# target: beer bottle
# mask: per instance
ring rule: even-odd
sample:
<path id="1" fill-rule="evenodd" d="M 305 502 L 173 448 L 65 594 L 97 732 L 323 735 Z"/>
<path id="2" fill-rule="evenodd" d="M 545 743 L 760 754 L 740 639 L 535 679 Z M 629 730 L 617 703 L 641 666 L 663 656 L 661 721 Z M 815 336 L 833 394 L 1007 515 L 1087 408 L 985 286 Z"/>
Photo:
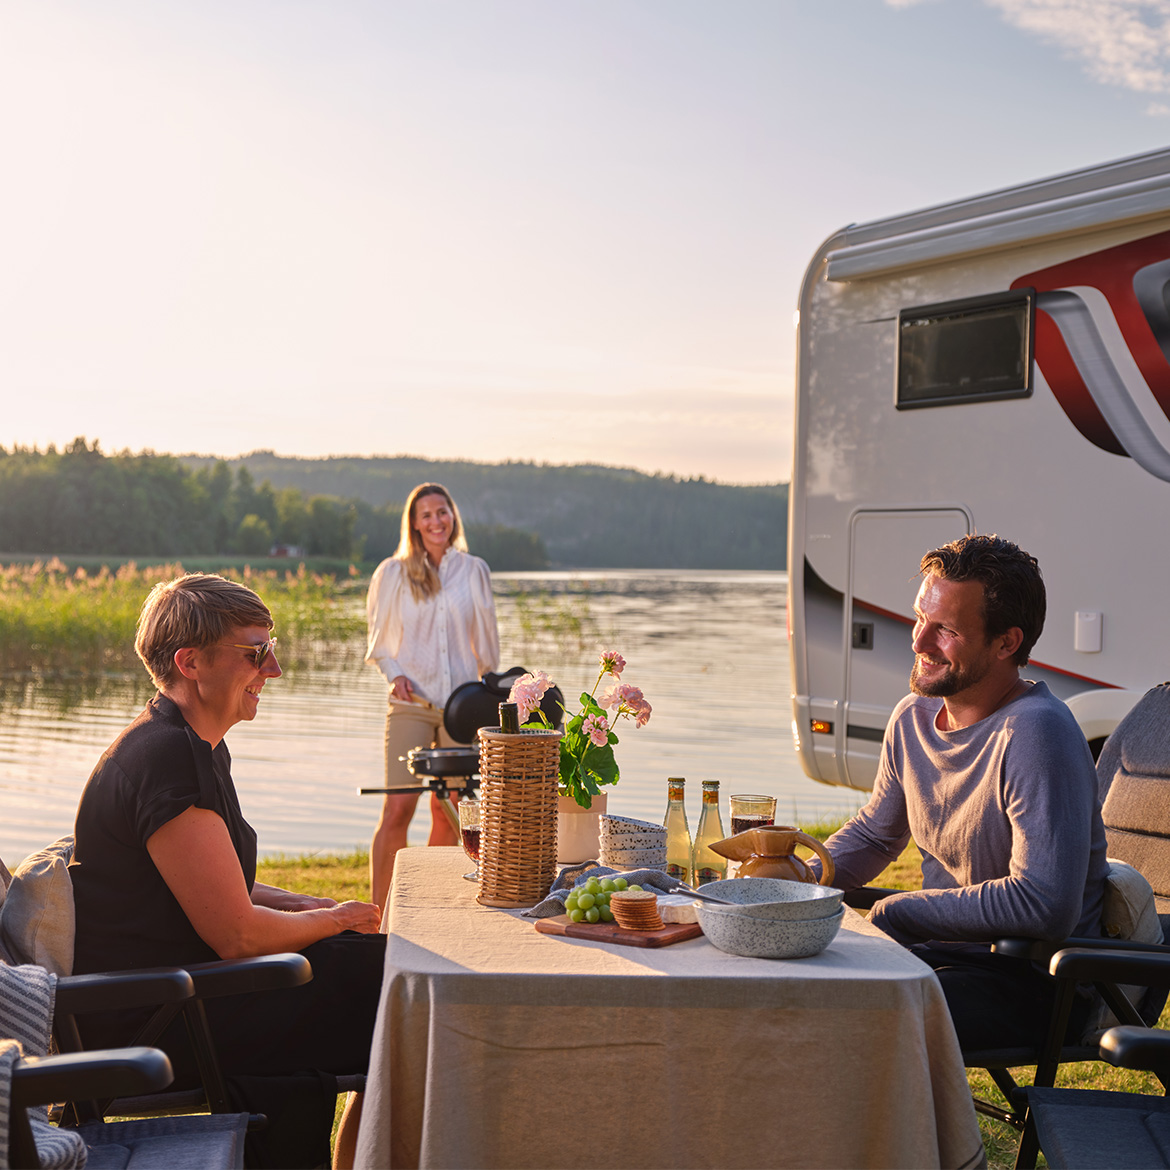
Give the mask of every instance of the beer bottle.
<path id="1" fill-rule="evenodd" d="M 668 804 L 664 820 L 667 832 L 666 845 L 667 858 L 666 871 L 669 876 L 681 882 L 690 884 L 691 878 L 692 842 L 684 802 L 685 778 L 668 778 Z"/>
<path id="2" fill-rule="evenodd" d="M 710 845 L 725 838 L 719 806 L 719 780 L 703 780 L 702 809 L 694 845 L 692 865 L 693 881 L 696 888 L 713 881 L 725 879 L 727 871 L 728 860 L 712 851 Z"/>

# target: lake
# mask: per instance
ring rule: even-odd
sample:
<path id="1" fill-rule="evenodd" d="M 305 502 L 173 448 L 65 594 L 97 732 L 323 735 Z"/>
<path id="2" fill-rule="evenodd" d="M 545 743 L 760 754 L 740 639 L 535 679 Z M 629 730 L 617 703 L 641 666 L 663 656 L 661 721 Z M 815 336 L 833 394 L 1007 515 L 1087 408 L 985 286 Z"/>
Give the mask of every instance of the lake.
<path id="1" fill-rule="evenodd" d="M 546 670 L 561 687 L 571 710 L 596 680 L 596 654 L 601 647 L 618 649 L 628 661 L 622 680 L 641 687 L 654 708 L 650 722 L 640 730 L 624 719 L 616 729 L 621 782 L 608 791 L 610 812 L 661 822 L 667 803 L 666 777 L 685 776 L 692 833 L 698 823 L 701 779 L 720 779 L 724 823 L 728 831 L 727 796 L 732 792 L 760 792 L 778 797 L 777 818 L 788 822 L 847 817 L 864 801 L 864 794 L 819 784 L 803 776 L 792 746 L 788 646 L 785 628 L 786 574 L 769 572 L 600 571 L 493 575 L 501 631 L 502 665 Z M 242 808 L 258 833 L 262 853 L 344 852 L 368 846 L 381 798 L 357 795 L 357 788 L 381 785 L 386 686 L 379 672 L 363 663 L 364 640 L 356 638 L 300 651 L 297 666 L 266 686 L 257 720 L 237 725 L 227 737 Z M 10 865 L 31 851 L 70 831 L 80 789 L 104 749 L 154 692 L 144 672 L 68 680 L 27 676 L 0 680 L 0 856 Z M 424 844 L 430 822 L 423 798 L 409 834 L 412 844 Z"/>

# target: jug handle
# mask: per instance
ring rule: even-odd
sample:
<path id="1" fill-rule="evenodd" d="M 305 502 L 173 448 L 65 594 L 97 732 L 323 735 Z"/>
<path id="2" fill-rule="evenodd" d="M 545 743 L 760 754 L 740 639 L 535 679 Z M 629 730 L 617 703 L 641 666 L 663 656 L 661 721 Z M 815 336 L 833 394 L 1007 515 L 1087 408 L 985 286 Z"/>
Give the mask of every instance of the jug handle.
<path id="1" fill-rule="evenodd" d="M 835 867 L 832 857 L 821 843 L 815 838 L 801 831 L 797 831 L 796 839 L 812 849 L 822 861 L 822 871 L 819 884 L 827 886 L 831 885 L 835 875 Z"/>

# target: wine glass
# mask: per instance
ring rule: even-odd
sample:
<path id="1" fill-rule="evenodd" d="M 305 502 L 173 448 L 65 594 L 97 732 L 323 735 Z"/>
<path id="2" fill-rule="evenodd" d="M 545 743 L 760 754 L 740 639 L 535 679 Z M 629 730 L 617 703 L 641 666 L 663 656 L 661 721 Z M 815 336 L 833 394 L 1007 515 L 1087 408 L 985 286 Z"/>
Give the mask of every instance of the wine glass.
<path id="1" fill-rule="evenodd" d="M 462 845 L 466 854 L 475 864 L 474 870 L 463 875 L 464 879 L 479 882 L 480 835 L 481 821 L 481 800 L 475 797 L 463 797 L 457 804 Z"/>

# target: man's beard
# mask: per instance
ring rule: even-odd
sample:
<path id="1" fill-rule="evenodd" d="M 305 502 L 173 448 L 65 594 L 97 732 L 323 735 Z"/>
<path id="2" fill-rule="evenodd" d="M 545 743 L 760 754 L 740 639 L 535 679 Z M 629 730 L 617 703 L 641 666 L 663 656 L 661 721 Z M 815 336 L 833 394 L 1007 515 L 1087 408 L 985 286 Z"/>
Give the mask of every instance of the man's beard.
<path id="1" fill-rule="evenodd" d="M 919 663 L 920 659 L 917 655 L 909 682 L 910 690 L 916 695 L 926 697 L 947 697 L 955 695 L 981 682 L 989 674 L 990 667 L 980 664 L 983 667 L 958 667 L 950 666 L 942 674 L 930 679 L 919 678 Z"/>

